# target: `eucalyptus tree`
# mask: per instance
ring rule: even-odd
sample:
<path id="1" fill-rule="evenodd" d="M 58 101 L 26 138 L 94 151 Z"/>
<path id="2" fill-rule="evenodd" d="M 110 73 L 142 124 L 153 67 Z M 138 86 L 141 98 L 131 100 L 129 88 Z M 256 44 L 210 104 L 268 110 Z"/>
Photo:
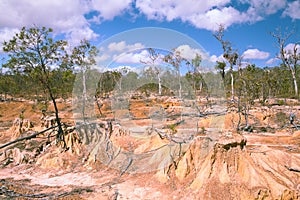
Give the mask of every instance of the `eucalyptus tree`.
<path id="1" fill-rule="evenodd" d="M 181 78 L 180 67 L 182 63 L 182 62 L 186 62 L 187 60 L 181 56 L 180 51 L 173 49 L 173 52 L 171 52 L 168 54 L 164 56 L 163 61 L 171 65 L 175 68 L 178 80 L 179 88 L 178 90 L 179 94 L 179 98 L 183 97 L 182 96 L 182 87 Z"/>
<path id="2" fill-rule="evenodd" d="M 186 75 L 191 76 L 192 81 L 192 85 L 194 90 L 195 96 L 197 89 L 196 84 L 199 83 L 199 89 L 201 93 L 203 86 L 203 82 L 199 67 L 202 61 L 202 59 L 201 55 L 197 54 L 196 55 L 191 61 L 192 62 L 188 61 L 187 60 L 186 64 L 190 69 L 191 71 Z"/>
<path id="3" fill-rule="evenodd" d="M 148 70 L 148 72 L 153 73 L 156 75 L 158 82 L 158 92 L 160 96 L 162 93 L 162 85 L 161 74 L 161 70 L 157 64 L 156 63 L 160 60 L 162 56 L 156 51 L 152 48 L 148 48 L 147 50 L 149 55 L 149 59 L 151 60 L 141 60 L 140 62 L 151 66 L 150 67 Z"/>
<path id="4" fill-rule="evenodd" d="M 290 31 L 282 32 L 279 28 L 270 34 L 275 38 L 279 53 L 278 58 L 280 58 L 282 62 L 283 65 L 287 67 L 290 71 L 293 79 L 294 90 L 296 98 L 299 98 L 298 86 L 297 81 L 297 66 L 299 65 L 300 57 L 300 41 L 294 42 L 296 43 L 290 44 L 292 49 L 287 49 L 288 41 L 291 37 L 291 36 L 295 34 L 295 31 Z"/>
<path id="5" fill-rule="evenodd" d="M 224 83 L 225 83 L 225 75 L 226 63 L 223 61 L 217 61 L 216 64 L 215 68 L 220 74 Z"/>
<path id="6" fill-rule="evenodd" d="M 96 60 L 95 59 L 98 52 L 97 48 L 94 46 L 90 44 L 90 42 L 85 39 L 81 40 L 79 45 L 73 48 L 71 58 L 71 62 L 74 66 L 79 67 L 79 72 L 82 76 L 81 75 L 82 83 L 82 101 L 81 110 L 83 118 L 84 122 L 85 121 L 86 111 L 85 112 L 86 106 L 86 102 L 91 94 L 87 95 L 87 77 L 89 73 L 90 75 L 91 66 L 95 65 L 96 64 Z M 94 94 L 97 102 L 97 94 Z"/>
<path id="7" fill-rule="evenodd" d="M 12 39 L 3 43 L 3 49 L 7 54 L 8 58 L 3 67 L 8 67 L 13 70 L 29 76 L 33 79 L 39 81 L 41 85 L 44 89 L 49 95 L 53 103 L 55 111 L 55 115 L 58 128 L 57 141 L 63 141 L 65 146 L 64 136 L 61 121 L 59 117 L 59 113 L 55 97 L 55 92 L 53 89 L 54 81 L 56 80 L 51 79 L 51 71 L 54 69 L 64 71 L 69 69 L 70 65 L 68 65 L 69 57 L 66 51 L 67 42 L 63 40 L 54 40 L 51 34 L 54 31 L 50 28 L 42 27 L 43 28 L 37 27 L 27 28 L 23 27 L 20 32 L 15 34 Z"/>
<path id="8" fill-rule="evenodd" d="M 234 83 L 233 66 L 237 64 L 236 63 L 238 58 L 238 54 L 236 50 L 233 49 L 231 44 L 229 41 L 225 40 L 224 39 L 224 33 L 225 29 L 223 25 L 220 25 L 219 28 L 216 33 L 213 34 L 214 37 L 221 43 L 223 51 L 223 56 L 227 61 L 229 64 L 229 71 L 231 79 L 231 94 L 233 100 L 234 98 Z"/>

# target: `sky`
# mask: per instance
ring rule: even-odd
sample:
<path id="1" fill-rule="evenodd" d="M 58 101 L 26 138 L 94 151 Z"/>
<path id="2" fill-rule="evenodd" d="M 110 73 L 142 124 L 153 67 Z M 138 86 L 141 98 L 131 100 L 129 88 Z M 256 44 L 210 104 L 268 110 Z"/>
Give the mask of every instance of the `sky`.
<path id="1" fill-rule="evenodd" d="M 222 61 L 222 51 L 221 44 L 212 36 L 221 24 L 225 27 L 224 39 L 230 41 L 234 49 L 236 49 L 243 58 L 243 62 L 255 64 L 260 67 L 274 66 L 280 63 L 276 58 L 278 50 L 275 39 L 269 34 L 278 28 L 290 30 L 295 30 L 295 34 L 287 42 L 287 49 L 300 40 L 300 0 L 294 0 L 203 0 L 84 0 L 0 0 L 0 42 L 7 41 L 24 26 L 29 27 L 34 25 L 50 27 L 54 29 L 56 36 L 68 40 L 71 46 L 76 46 L 84 37 L 99 48 L 100 52 L 97 58 L 99 64 L 108 65 L 113 62 L 113 67 L 129 65 L 138 65 L 141 60 L 147 60 L 148 54 L 145 48 L 155 47 L 164 51 L 179 50 L 189 59 L 193 58 L 197 53 L 209 62 Z M 3 55 L 1 43 L 0 54 Z"/>

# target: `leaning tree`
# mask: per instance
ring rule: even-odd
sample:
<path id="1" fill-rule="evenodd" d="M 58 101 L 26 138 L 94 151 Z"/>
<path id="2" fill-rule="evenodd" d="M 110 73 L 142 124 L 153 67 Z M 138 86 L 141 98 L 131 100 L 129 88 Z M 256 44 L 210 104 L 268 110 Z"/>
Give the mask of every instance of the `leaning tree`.
<path id="1" fill-rule="evenodd" d="M 270 34 L 276 39 L 277 46 L 279 49 L 279 55 L 277 56 L 282 62 L 282 64 L 290 70 L 293 80 L 294 90 L 296 98 L 299 98 L 298 90 L 297 77 L 297 66 L 299 65 L 300 57 L 300 41 L 294 43 L 290 43 L 290 49 L 287 48 L 287 44 L 289 40 L 295 33 L 295 31 L 290 31 L 282 32 L 279 28 Z"/>
<path id="2" fill-rule="evenodd" d="M 66 51 L 67 42 L 63 40 L 54 40 L 51 34 L 54 31 L 50 28 L 42 27 L 43 28 L 37 27 L 27 28 L 23 27 L 12 39 L 3 43 L 3 50 L 8 54 L 8 58 L 4 66 L 8 67 L 12 70 L 23 74 L 28 76 L 34 80 L 39 81 L 44 90 L 47 91 L 53 103 L 55 111 L 55 115 L 58 128 L 57 140 L 61 141 L 65 144 L 63 131 L 61 121 L 59 117 L 59 113 L 56 101 L 56 94 L 54 88 L 53 90 L 55 80 L 51 78 L 51 74 L 54 69 L 62 71 L 67 70 L 71 67 L 67 64 L 69 60 Z"/>

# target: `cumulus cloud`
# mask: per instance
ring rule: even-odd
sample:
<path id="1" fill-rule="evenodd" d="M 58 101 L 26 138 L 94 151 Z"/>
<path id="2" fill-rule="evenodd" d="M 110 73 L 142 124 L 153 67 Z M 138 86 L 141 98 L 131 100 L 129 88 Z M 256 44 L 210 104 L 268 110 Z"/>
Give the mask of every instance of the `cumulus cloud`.
<path id="1" fill-rule="evenodd" d="M 0 53 L 3 52 L 3 42 L 6 41 L 8 42 L 19 30 L 20 29 L 6 28 L 2 28 L 4 29 L 0 29 Z"/>
<path id="2" fill-rule="evenodd" d="M 285 50 L 287 54 L 294 54 L 294 48 L 296 44 L 296 46 L 297 52 L 295 53 L 300 54 L 300 45 L 298 44 L 290 43 L 283 49 Z"/>
<path id="3" fill-rule="evenodd" d="M 246 4 L 250 5 L 250 10 L 255 11 L 257 15 L 268 15 L 273 14 L 282 9 L 286 6 L 286 0 L 267 0 L 269 1 L 263 0 L 240 0 L 240 2 Z"/>
<path id="4" fill-rule="evenodd" d="M 268 65 L 272 65 L 276 63 L 276 62 L 280 60 L 277 58 L 272 58 L 266 61 L 267 66 Z"/>
<path id="5" fill-rule="evenodd" d="M 298 1 L 294 1 L 289 3 L 288 4 L 288 5 L 284 12 L 283 13 L 284 16 L 288 16 L 292 18 L 293 19 L 300 19 L 300 14 L 299 9 L 300 11 L 300 2 Z"/>
<path id="6" fill-rule="evenodd" d="M 113 58 L 114 61 L 120 63 L 129 63 L 134 64 L 141 63 L 141 61 L 146 60 L 149 56 L 148 52 L 147 50 L 143 50 L 140 52 L 133 52 L 125 53 L 127 52 L 122 53 L 119 55 L 114 55 Z"/>
<path id="7" fill-rule="evenodd" d="M 110 57 L 110 55 L 104 53 L 104 54 L 96 56 L 96 58 L 95 59 L 97 63 L 105 61 L 109 59 Z"/>
<path id="8" fill-rule="evenodd" d="M 219 56 L 213 55 L 210 57 L 210 61 L 213 62 L 218 62 L 216 61 L 221 62 L 226 62 L 226 60 L 223 56 L 223 54 Z"/>
<path id="9" fill-rule="evenodd" d="M 172 1 L 168 0 L 163 0 L 159 1 L 153 0 L 137 0 L 136 3 L 136 7 L 141 11 L 150 19 L 161 19 L 165 18 L 169 21 L 182 17 L 183 19 L 189 16 L 199 13 L 204 13 L 208 11 L 214 7 L 220 7 L 224 6 L 229 3 L 230 3 L 230 0 L 215 0 L 217 1 L 205 0 L 200 1 L 194 0 L 188 0 L 184 1 L 176 0 Z"/>
<path id="10" fill-rule="evenodd" d="M 126 44 L 126 41 L 122 41 L 118 42 L 114 42 L 109 44 L 108 46 L 108 50 L 112 52 L 114 51 L 116 52 L 131 51 L 140 49 L 144 48 L 144 45 L 140 43 L 130 44 Z"/>
<path id="11" fill-rule="evenodd" d="M 215 1 L 205 0 L 201 1 L 193 0 L 180 1 L 180 0 L 173 1 L 167 0 L 158 1 L 152 0 L 136 0 L 136 7 L 150 19 L 164 20 L 171 21 L 175 19 L 179 19 L 185 22 L 189 22 L 196 27 L 214 31 L 218 28 L 220 24 L 223 24 L 225 28 L 226 28 L 233 24 L 249 22 L 254 22 L 262 19 L 255 10 L 259 4 L 258 0 L 253 0 L 253 2 L 247 1 L 241 2 L 250 4 L 248 11 L 242 12 L 231 6 L 230 7 L 231 0 L 219 0 Z M 269 12 L 271 13 L 278 8 L 281 7 L 278 0 L 272 0 L 276 5 L 266 5 L 265 7 L 269 8 Z"/>
<path id="12" fill-rule="evenodd" d="M 106 71 L 117 71 L 123 74 L 124 75 L 128 74 L 130 72 L 135 72 L 139 74 L 140 73 L 142 69 L 135 67 L 134 67 L 127 65 L 119 65 L 119 66 L 111 68 L 106 69 Z"/>
<path id="13" fill-rule="evenodd" d="M 232 24 L 241 23 L 249 21 L 252 21 L 249 16 L 245 13 L 243 13 L 232 7 L 225 7 L 221 9 L 213 9 L 205 13 L 195 14 L 188 17 L 186 19 L 196 26 L 197 28 L 201 28 L 209 30 L 216 31 L 222 23 L 225 29 L 226 28 L 232 25 Z"/>
<path id="14" fill-rule="evenodd" d="M 196 27 L 213 31 L 217 30 L 220 24 L 223 24 L 225 28 L 226 28 L 234 24 L 249 23 L 253 23 L 264 19 L 265 16 L 273 14 L 286 7 L 287 3 L 287 0 L 271 0 L 267 1 L 263 0 L 238 0 L 236 6 L 233 7 L 233 1 L 229 0 L 218 0 L 214 1 L 208 0 L 187 0 L 183 1 L 177 0 L 169 1 L 171 0 L 163 0 L 159 1 L 153 0 L 136 0 L 136 7 L 141 13 L 145 14 L 148 19 L 163 20 L 171 21 L 177 19 L 181 20 L 181 21 L 190 23 Z M 300 16 L 298 11 L 300 6 L 299 0 L 292 3 L 289 3 L 289 8 L 292 9 L 291 15 L 296 19 Z M 241 9 L 240 4 L 245 8 Z"/>
<path id="15" fill-rule="evenodd" d="M 104 20 L 111 20 L 116 16 L 120 15 L 123 11 L 130 8 L 131 6 L 132 0 L 115 0 L 111 1 L 103 0 L 92 0 L 91 3 L 91 5 L 92 9 L 99 12 L 98 19 L 99 20 L 103 19 Z"/>
<path id="16" fill-rule="evenodd" d="M 95 39 L 98 35 L 90 28 L 89 24 L 84 16 L 85 13 L 89 11 L 89 6 L 87 2 L 80 0 L 67 0 L 63 1 L 59 0 L 45 0 L 41 1 L 31 0 L 4 0 L 0 2 L 0 29 L 6 28 L 12 32 L 14 29 L 23 27 L 24 26 L 31 26 L 35 25 L 40 26 L 44 26 L 53 28 L 56 33 L 62 33 L 67 35 L 67 39 L 73 41 L 74 43 L 78 42 L 79 38 L 81 39 L 85 38 L 89 40 L 91 39 Z"/>
<path id="17" fill-rule="evenodd" d="M 249 49 L 245 51 L 242 55 L 243 58 L 246 59 L 266 59 L 271 55 L 267 52 L 261 51 L 257 49 Z"/>
<path id="18" fill-rule="evenodd" d="M 45 0 L 41 1 L 33 0 L 2 0 L 0 3 L 0 30 L 5 27 L 11 30 L 25 26 L 30 26 L 34 25 L 52 27 L 56 31 L 67 35 L 67 39 L 77 43 L 79 39 L 85 38 L 89 40 L 99 37 L 90 27 L 93 22 L 101 22 L 107 20 L 113 20 L 116 16 L 120 16 L 125 12 L 132 14 L 143 14 L 149 19 L 172 21 L 178 19 L 183 22 L 187 22 L 198 28 L 214 31 L 222 24 L 226 28 L 234 24 L 239 24 L 258 21 L 263 19 L 265 15 L 269 15 L 287 7 L 283 14 L 285 16 L 289 16 L 294 19 L 300 19 L 300 15 L 298 11 L 300 8 L 300 1 L 287 2 L 287 0 L 239 0 L 233 4 L 233 0 L 217 0 L 213 1 L 209 0 L 187 0 L 183 1 L 179 0 L 117 0 L 112 1 L 98 0 Z M 88 20 L 85 16 L 90 15 Z M 246 8 L 241 9 L 240 5 Z"/>
<path id="19" fill-rule="evenodd" d="M 46 0 L 42 1 L 30 0 L 4 0 L 0 2 L 1 15 L 0 13 L 0 27 L 13 27 L 30 26 L 34 24 L 44 26 L 50 26 L 57 29 L 62 30 L 74 28 L 76 27 L 79 28 L 86 25 L 86 21 L 83 15 L 88 9 L 86 4 L 79 0 L 68 0 L 64 1 L 56 0 Z"/>
<path id="20" fill-rule="evenodd" d="M 200 49 L 196 49 L 192 48 L 188 45 L 182 45 L 178 46 L 175 50 L 181 53 L 179 54 L 184 58 L 190 60 L 195 58 L 197 54 L 201 56 L 202 59 L 207 59 L 207 54 L 201 50 Z"/>

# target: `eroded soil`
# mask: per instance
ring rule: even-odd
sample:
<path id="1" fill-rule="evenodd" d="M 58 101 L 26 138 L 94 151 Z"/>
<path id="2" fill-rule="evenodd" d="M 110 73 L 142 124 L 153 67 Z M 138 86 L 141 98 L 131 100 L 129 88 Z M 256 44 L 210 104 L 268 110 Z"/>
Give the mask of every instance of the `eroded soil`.
<path id="1" fill-rule="evenodd" d="M 291 111 L 300 117 L 298 106 L 281 106 L 265 107 L 257 105 L 251 109 L 249 120 L 253 127 L 253 132 L 242 131 L 238 133 L 232 128 L 236 126 L 238 114 L 228 109 L 224 112 L 220 107 L 212 105 L 208 106 L 203 103 L 198 105 L 203 115 L 195 117 L 195 109 L 187 102 L 183 103 L 171 98 L 146 100 L 135 99 L 130 102 L 129 108 L 125 112 L 129 112 L 132 117 L 130 123 L 123 118 L 123 112 L 118 113 L 121 120 L 112 122 L 114 130 L 108 134 L 105 127 L 107 120 L 112 120 L 115 113 L 111 108 L 111 101 L 104 102 L 102 116 L 97 113 L 99 124 L 103 124 L 83 137 L 82 128 L 75 131 L 70 126 L 66 136 L 68 148 L 64 150 L 55 140 L 55 133 L 48 132 L 30 140 L 17 143 L 1 149 L 0 190 L 0 197 L 4 199 L 184 199 L 300 199 L 300 171 L 300 135 L 300 131 L 289 124 L 288 115 Z M 17 138 L 45 129 L 41 124 L 41 112 L 37 103 L 24 101 L 22 102 L 0 102 L 0 144 L 4 144 Z M 72 110 L 71 100 L 59 102 L 63 122 L 71 126 L 75 126 Z M 15 119 L 20 117 L 21 112 L 24 118 L 31 122 L 34 127 L 22 127 L 22 131 L 15 123 Z M 164 120 L 153 115 L 161 110 L 168 116 Z M 47 115 L 51 115 L 52 108 L 49 104 Z"/>

